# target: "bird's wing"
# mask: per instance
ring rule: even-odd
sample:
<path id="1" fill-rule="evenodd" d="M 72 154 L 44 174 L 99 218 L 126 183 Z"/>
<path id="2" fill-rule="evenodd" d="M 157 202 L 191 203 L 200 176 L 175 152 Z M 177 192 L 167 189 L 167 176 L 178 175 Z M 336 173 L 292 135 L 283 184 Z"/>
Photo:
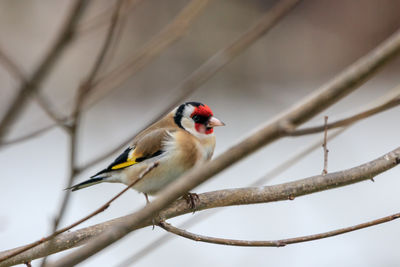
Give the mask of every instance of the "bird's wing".
<path id="1" fill-rule="evenodd" d="M 162 154 L 164 152 L 162 149 L 163 143 L 170 135 L 171 131 L 175 131 L 172 129 L 158 129 L 150 132 L 145 135 L 137 140 L 122 153 L 105 169 L 92 176 L 95 177 L 101 174 L 113 171 L 120 170 L 133 165 Z"/>

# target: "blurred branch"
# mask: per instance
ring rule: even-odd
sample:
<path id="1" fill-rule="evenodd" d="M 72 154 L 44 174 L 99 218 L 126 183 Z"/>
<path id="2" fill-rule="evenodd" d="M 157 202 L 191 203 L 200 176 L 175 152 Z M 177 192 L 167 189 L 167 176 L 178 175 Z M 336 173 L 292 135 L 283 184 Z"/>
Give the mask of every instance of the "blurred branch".
<path id="1" fill-rule="evenodd" d="M 327 147 L 327 139 L 328 129 L 327 125 L 328 121 L 328 116 L 324 116 L 324 139 L 322 147 L 323 147 L 324 155 L 324 161 L 322 174 L 327 174 L 328 172 L 327 167 L 328 169 L 328 153 L 329 151 Z"/>
<path id="2" fill-rule="evenodd" d="M 317 234 L 310 235 L 292 238 L 283 239 L 279 240 L 263 241 L 256 241 L 240 240 L 220 238 L 213 237 L 196 234 L 187 231 L 173 226 L 171 224 L 164 222 L 165 221 L 160 222 L 159 226 L 169 232 L 191 240 L 215 244 L 233 246 L 256 247 L 282 247 L 291 244 L 306 242 L 312 241 L 335 236 L 358 230 L 388 222 L 395 220 L 400 218 L 400 212 L 392 215 L 384 217 L 371 221 L 352 226 Z"/>
<path id="3" fill-rule="evenodd" d="M 40 106 L 45 112 L 56 124 L 54 125 L 50 125 L 34 131 L 25 135 L 2 143 L 3 146 L 11 145 L 28 140 L 28 139 L 33 138 L 52 129 L 56 126 L 59 126 L 66 130 L 66 124 L 70 120 L 69 116 L 64 116 L 58 113 L 51 104 L 46 97 L 38 92 L 35 98 Z M 88 21 L 79 23 L 78 30 L 74 31 L 78 38 L 81 36 L 81 31 L 80 27 L 85 27 L 86 23 L 91 26 L 95 26 L 98 23 L 102 25 L 106 22 L 108 16 L 104 17 L 102 16 L 106 13 L 110 13 L 108 8 L 100 14 Z M 0 61 L 4 60 L 6 66 L 10 64 L 10 71 L 14 71 L 15 76 L 19 75 L 20 80 L 25 80 L 25 77 L 22 77 L 22 71 L 7 57 L 5 53 L 0 50 Z M 130 11 L 139 4 L 143 0 L 124 0 L 125 8 L 121 11 L 123 11 L 123 16 L 125 17 L 129 11 Z M 112 20 L 112 17 L 109 19 Z"/>
<path id="4" fill-rule="evenodd" d="M 318 140 L 294 153 L 284 161 L 266 173 L 266 174 L 249 185 L 251 187 L 262 186 L 291 167 L 323 144 L 325 138 Z M 122 267 L 134 264 L 139 260 L 163 245 L 170 240 L 173 236 L 166 234 L 164 234 L 136 252 L 118 264 L 117 267 Z M 386 94 L 377 100 L 363 107 L 362 110 L 369 109 L 371 107 L 379 106 L 400 96 L 400 85 L 391 90 Z M 188 228 L 217 213 L 219 210 L 215 209 L 207 213 L 201 213 L 194 217 L 191 217 L 182 224 L 179 228 Z M 358 121 L 355 120 L 350 124 L 333 132 L 328 133 L 327 140 L 328 142 L 342 133 Z"/>
<path id="5" fill-rule="evenodd" d="M 182 37 L 190 25 L 205 7 L 210 0 L 192 0 L 175 18 L 172 22 L 157 35 L 155 36 L 136 53 L 134 55 L 131 60 L 123 64 L 99 79 L 95 82 L 95 86 L 92 81 L 90 92 L 98 86 L 103 85 L 100 81 L 107 80 L 111 75 L 116 75 L 125 68 L 127 68 L 124 73 L 129 74 L 128 78 L 133 75 L 154 59 L 159 54 L 175 41 Z M 9 144 L 13 144 L 19 141 L 23 141 L 42 133 L 51 128 L 52 127 L 45 127 L 36 131 L 21 138 L 7 142 Z M 77 174 L 92 165 L 101 160 L 101 158 L 94 160 L 83 167 L 77 169 Z M 138 4 L 139 0 L 125 0 L 132 5 L 128 5 L 128 9 Z M 120 149 L 119 147 L 101 157 L 106 158 Z M 124 142 L 122 146 L 131 141 L 132 137 L 128 141 Z M 126 12 L 126 8 L 122 11 Z M 68 118 L 64 118 L 64 120 L 68 120 Z"/>
<path id="6" fill-rule="evenodd" d="M 134 75 L 152 60 L 155 58 L 168 47 L 184 35 L 195 19 L 204 9 L 210 0 L 191 0 L 173 20 L 173 21 L 166 26 L 161 32 L 156 35 L 149 41 L 128 60 L 117 67 L 113 70 L 99 78 L 93 83 L 94 90 L 98 91 L 105 90 L 102 97 L 115 88 L 123 84 L 126 80 Z"/>
<path id="7" fill-rule="evenodd" d="M 86 80 L 81 87 L 78 93 L 78 100 L 76 106 L 76 112 L 78 112 L 82 105 L 84 100 L 93 88 L 95 83 L 95 80 L 105 60 L 106 56 L 116 32 L 116 28 L 120 15 L 122 5 L 125 0 L 117 0 L 114 11 L 113 15 L 112 15 L 106 36 L 99 53 L 91 70 Z"/>
<path id="8" fill-rule="evenodd" d="M 318 175 L 291 182 L 271 186 L 233 189 L 222 190 L 199 194 L 199 200 L 196 207 L 198 210 L 202 210 L 219 207 L 264 203 L 293 199 L 297 197 L 344 186 L 367 180 L 380 174 L 400 164 L 400 147 L 376 159 L 361 165 L 345 170 L 331 173 L 324 175 Z M 78 246 L 90 240 L 93 242 L 94 238 L 102 235 L 110 230 L 125 224 L 126 221 L 136 218 L 136 212 L 129 215 L 88 227 L 72 232 L 65 233 L 55 237 L 52 247 L 48 245 L 52 242 L 45 242 L 16 256 L 0 262 L 0 267 L 9 266 L 21 263 L 59 252 L 63 250 Z M 192 212 L 190 205 L 185 199 L 178 199 L 167 208 L 161 211 L 159 215 L 160 219 L 167 219 Z M 150 217 L 133 227 L 136 229 L 152 225 L 152 220 Z M 25 247 L 21 247 L 6 251 L 0 252 L 0 260 L 20 249 Z M 146 206 L 152 205 L 157 199 Z"/>
<path id="9" fill-rule="evenodd" d="M 117 0 L 112 17 L 111 18 L 108 30 L 105 37 L 104 41 L 92 67 L 86 79 L 78 89 L 72 117 L 72 122 L 70 126 L 66 127 L 70 137 L 69 168 L 69 175 L 66 186 L 67 188 L 71 186 L 76 175 L 76 163 L 78 143 L 77 136 L 78 129 L 80 125 L 81 109 L 83 103 L 90 92 L 93 82 L 101 68 L 115 33 L 116 25 L 117 25 L 122 5 L 125 0 Z M 54 220 L 52 232 L 56 233 L 59 224 L 66 210 L 70 197 L 70 191 L 66 189 L 57 215 Z M 46 258 L 43 259 L 42 266 L 45 265 Z"/>
<path id="10" fill-rule="evenodd" d="M 169 233 L 164 233 L 164 234 L 145 246 L 142 244 L 139 251 L 138 251 L 126 259 L 114 266 L 115 267 L 122 267 L 131 266 L 141 259 L 157 249 L 176 236 L 167 234 Z M 183 228 L 187 228 L 192 226 L 217 213 L 219 211 L 215 209 L 208 213 L 202 212 L 204 213 L 197 213 L 196 216 L 192 216 L 179 226 Z"/>
<path id="11" fill-rule="evenodd" d="M 111 5 L 100 12 L 91 18 L 88 19 L 79 23 L 78 29 L 77 29 L 79 36 L 83 36 L 90 32 L 107 25 L 109 21 L 112 16 L 111 7 L 115 5 L 115 3 L 112 3 Z M 121 15 L 121 19 L 123 18 L 130 12 L 140 4 L 144 0 L 126 0 L 126 6 L 124 10 L 124 14 Z"/>
<path id="12" fill-rule="evenodd" d="M 22 82 L 25 82 L 26 78 L 25 75 L 21 69 L 7 54 L 4 50 L 0 48 L 0 64 L 3 65 L 6 70 L 13 76 L 15 80 L 18 80 Z"/>
<path id="13" fill-rule="evenodd" d="M 25 141 L 29 139 L 37 136 L 47 131 L 53 129 L 57 125 L 61 127 L 65 130 L 69 131 L 68 124 L 74 119 L 70 116 L 66 116 L 58 113 L 45 96 L 39 92 L 36 95 L 35 99 L 48 116 L 57 124 L 53 125 L 50 125 L 34 131 L 23 136 L 18 138 L 3 142 L 3 145 L 11 145 L 20 142 Z M 111 23 L 109 25 L 108 33 L 106 33 L 106 39 L 103 45 L 101 54 L 105 53 L 102 65 L 107 65 L 107 59 L 112 57 L 112 53 L 118 38 L 120 36 L 122 28 L 122 24 L 121 20 L 125 17 L 127 12 L 133 7 L 128 5 L 136 1 L 128 0 L 124 0 L 120 9 L 120 13 L 118 21 L 116 20 L 115 15 L 110 18 Z M 81 114 L 84 110 L 83 107 L 80 105 L 79 110 Z M 98 74 L 101 70 L 95 71 L 92 67 L 92 73 L 97 73 Z M 140 0 L 136 0 L 137 4 Z M 96 59 L 99 60 L 100 56 Z M 107 53 L 104 52 L 107 50 Z M 88 81 L 88 78 L 85 79 Z M 73 108 L 76 109 L 76 106 Z"/>
<path id="14" fill-rule="evenodd" d="M 116 23 L 113 35 L 114 35 L 109 45 L 109 47 L 104 59 L 101 70 L 97 73 L 96 77 L 103 75 L 101 74 L 107 70 L 106 66 L 111 66 L 110 62 L 113 58 L 118 47 L 118 45 L 121 40 L 122 34 L 126 25 L 126 22 L 128 18 L 128 14 L 133 10 L 135 6 L 144 0 L 124 0 L 120 8 L 119 17 Z M 87 108 L 81 107 L 82 111 L 90 108 L 87 104 Z"/>
<path id="15" fill-rule="evenodd" d="M 31 132 L 27 134 L 20 137 L 15 138 L 10 140 L 3 141 L 3 143 L 1 143 L 0 149 L 5 146 L 17 144 L 21 142 L 26 141 L 30 139 L 38 136 L 56 127 L 56 124 L 52 124 Z"/>
<path id="16" fill-rule="evenodd" d="M 5 255 L 0 255 L 0 263 L 8 259 L 16 256 L 28 250 L 34 249 L 34 248 L 43 243 L 48 242 L 50 247 L 56 245 L 57 241 L 52 240 L 60 234 L 61 234 L 84 222 L 98 214 L 104 211 L 117 199 L 127 191 L 138 182 L 146 175 L 160 164 L 155 162 L 143 171 L 138 177 L 138 178 L 112 198 L 104 204 L 99 208 L 92 212 L 88 215 L 72 224 L 59 230 L 55 231 L 50 235 L 42 238 L 34 242 L 14 250 L 10 253 Z M 45 261 L 41 264 L 44 265 Z M 48 253 L 45 257 L 49 255 Z"/>
<path id="17" fill-rule="evenodd" d="M 63 118 L 63 116 L 56 111 L 47 97 L 40 92 L 37 92 L 35 96 L 35 100 L 46 114 L 55 122 L 57 126 L 65 130 L 68 130 L 68 126 L 66 125 L 67 121 L 67 119 Z"/>
<path id="18" fill-rule="evenodd" d="M 265 34 L 269 30 L 288 12 L 300 1 L 298 0 L 292 0 L 290 1 L 284 1 L 269 11 L 254 25 L 227 46 L 217 52 L 192 73 L 178 86 L 172 91 L 175 97 L 168 102 L 168 106 L 161 110 L 155 118 L 151 122 L 140 129 L 124 140 L 114 148 L 109 151 L 78 168 L 78 172 L 81 172 L 100 161 L 105 159 L 122 149 L 141 131 L 160 119 L 167 113 L 179 104 L 203 84 L 211 78 L 221 69 L 244 51 L 251 45 Z"/>
<path id="19" fill-rule="evenodd" d="M 398 106 L 400 103 L 400 97 L 399 92 L 398 94 L 384 103 L 380 104 L 377 106 L 366 110 L 346 118 L 330 123 L 326 124 L 327 129 L 331 129 L 346 126 L 351 124 L 357 121 L 368 118 L 379 113 L 387 110 L 394 107 Z M 310 127 L 308 128 L 298 129 L 289 133 L 288 132 L 288 136 L 298 136 L 311 134 L 318 133 L 325 130 L 325 125 L 320 126 Z M 400 89 L 400 86 L 397 87 Z"/>
<path id="20" fill-rule="evenodd" d="M 73 5 L 71 10 L 68 15 L 65 23 L 62 27 L 55 42 L 49 50 L 33 73 L 32 76 L 25 81 L 21 81 L 21 85 L 19 87 L 17 95 L 12 102 L 10 106 L 1 120 L 0 125 L 0 146 L 15 120 L 17 119 L 25 107 L 28 98 L 31 94 L 36 92 L 40 88 L 41 84 L 47 76 L 56 62 L 65 50 L 65 49 L 71 42 L 75 36 L 75 31 L 78 21 L 82 15 L 84 10 L 87 6 L 88 0 L 76 0 Z"/>
<path id="21" fill-rule="evenodd" d="M 363 111 L 357 113 L 348 117 L 327 124 L 328 129 L 331 129 L 343 127 L 350 125 L 361 120 L 366 119 L 400 105 L 400 85 L 393 89 L 394 93 L 389 97 L 382 103 L 376 104 L 372 107 L 368 108 Z M 118 151 L 124 147 L 137 133 L 136 131 L 135 134 L 131 136 L 123 142 L 117 147 L 98 158 L 93 160 L 85 165 L 78 168 L 77 171 L 79 173 L 85 170 L 89 167 L 98 162 L 105 159 Z M 43 128 L 39 129 L 27 134 L 27 135 L 3 142 L 3 146 L 15 144 L 29 139 L 37 136 L 49 130 L 53 129 L 57 125 L 50 125 Z M 301 136 L 311 134 L 318 133 L 324 130 L 325 125 L 310 127 L 298 129 L 287 133 L 287 136 Z M 64 117 L 63 123 L 66 122 Z"/>
<path id="22" fill-rule="evenodd" d="M 157 214 L 179 197 L 218 173 L 266 145 L 282 137 L 285 133 L 294 129 L 331 105 L 335 103 L 353 91 L 386 63 L 400 51 L 400 30 L 390 37 L 371 52 L 357 61 L 317 91 L 284 113 L 280 115 L 222 154 L 215 159 L 200 166 L 194 168 L 173 182 L 160 192 L 155 200 L 142 209 L 135 213 L 126 220 L 115 226 L 89 242 L 86 246 L 75 251 L 55 262 L 52 266 L 69 266 L 79 263 L 120 239 Z M 280 1 L 270 12 L 271 17 L 281 17 L 276 14 L 282 15 L 294 5 L 293 1 Z"/>
<path id="23" fill-rule="evenodd" d="M 319 138 L 316 142 L 314 142 L 306 147 L 296 152 L 283 162 L 269 171 L 264 175 L 249 185 L 250 187 L 254 187 L 263 185 L 267 182 L 271 180 L 282 173 L 287 170 L 302 159 L 307 155 L 312 152 L 316 149 L 320 147 L 323 142 L 323 140 Z M 150 253 L 155 251 L 159 247 L 163 245 L 174 236 L 165 234 L 143 247 L 132 255 L 115 266 L 118 267 L 123 267 L 132 265 L 142 258 L 146 256 Z M 207 213 L 203 213 L 195 214 L 198 216 L 191 217 L 182 224 L 181 223 L 180 228 L 187 228 L 197 224 L 202 221 L 219 212 L 221 209 L 213 209 Z M 328 140 L 331 140 L 348 128 L 342 128 L 337 130 L 332 133 L 328 133 Z"/>

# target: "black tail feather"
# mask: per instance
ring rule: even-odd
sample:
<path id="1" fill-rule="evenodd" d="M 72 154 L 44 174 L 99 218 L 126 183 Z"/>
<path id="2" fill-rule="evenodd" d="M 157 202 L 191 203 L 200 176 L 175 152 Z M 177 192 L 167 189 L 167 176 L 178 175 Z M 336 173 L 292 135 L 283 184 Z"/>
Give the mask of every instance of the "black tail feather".
<path id="1" fill-rule="evenodd" d="M 92 185 L 100 183 L 106 178 L 104 177 L 100 177 L 96 178 L 93 178 L 80 183 L 67 188 L 64 190 L 69 190 L 74 191 L 85 188 L 86 187 L 92 186 Z"/>

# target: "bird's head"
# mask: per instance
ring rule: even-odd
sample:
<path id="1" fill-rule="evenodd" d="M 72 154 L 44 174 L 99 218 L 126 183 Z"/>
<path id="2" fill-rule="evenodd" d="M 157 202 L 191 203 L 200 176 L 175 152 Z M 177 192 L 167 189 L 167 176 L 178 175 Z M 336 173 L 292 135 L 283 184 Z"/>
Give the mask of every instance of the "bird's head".
<path id="1" fill-rule="evenodd" d="M 186 102 L 175 109 L 174 120 L 178 126 L 199 137 L 205 136 L 213 134 L 213 128 L 217 126 L 224 126 L 225 124 L 214 116 L 212 111 L 207 105 L 197 102 Z"/>

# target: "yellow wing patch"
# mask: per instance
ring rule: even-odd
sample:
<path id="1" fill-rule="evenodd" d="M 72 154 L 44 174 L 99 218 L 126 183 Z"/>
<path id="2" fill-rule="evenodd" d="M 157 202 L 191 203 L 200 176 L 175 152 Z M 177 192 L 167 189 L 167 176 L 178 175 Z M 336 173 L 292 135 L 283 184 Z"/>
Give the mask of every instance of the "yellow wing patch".
<path id="1" fill-rule="evenodd" d="M 133 161 L 129 161 L 118 164 L 114 166 L 113 165 L 111 169 L 114 170 L 115 170 L 127 167 L 133 165 L 137 163 L 134 159 Z"/>
<path id="2" fill-rule="evenodd" d="M 107 169 L 112 170 L 116 170 L 128 167 L 135 164 L 139 162 L 138 160 L 137 162 L 137 155 L 135 155 L 135 148 L 133 147 L 128 147 L 125 151 L 116 158 L 113 163 L 109 165 Z"/>

